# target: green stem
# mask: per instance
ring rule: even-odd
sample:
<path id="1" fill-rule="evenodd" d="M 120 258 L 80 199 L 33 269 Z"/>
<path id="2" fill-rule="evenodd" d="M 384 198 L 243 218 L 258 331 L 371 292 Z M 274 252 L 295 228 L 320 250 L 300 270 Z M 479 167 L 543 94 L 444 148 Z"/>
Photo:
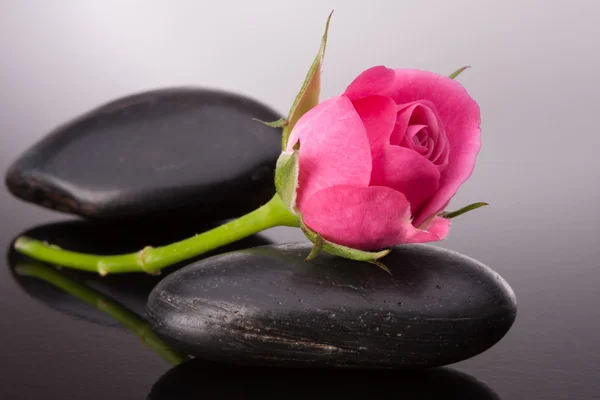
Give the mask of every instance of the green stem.
<path id="1" fill-rule="evenodd" d="M 157 248 L 147 247 L 137 252 L 119 255 L 98 255 L 74 252 L 61 249 L 57 246 L 24 236 L 18 238 L 15 242 L 14 247 L 19 252 L 35 259 L 62 266 L 86 271 L 97 272 L 101 275 L 134 272 L 146 272 L 154 275 L 161 269 L 244 238 L 256 233 L 275 226 L 289 226 L 298 227 L 298 219 L 290 212 L 277 194 L 267 204 L 237 219 L 205 232 L 172 244 Z"/>
<path id="2" fill-rule="evenodd" d="M 98 292 L 84 285 L 78 283 L 66 277 L 54 269 L 39 263 L 31 262 L 18 264 L 15 268 L 15 272 L 20 275 L 34 277 L 50 284 L 97 308 L 99 310 L 109 315 L 119 322 L 126 328 L 137 336 L 145 344 L 157 352 L 166 360 L 173 365 L 177 365 L 187 360 L 187 356 L 179 354 L 162 341 L 152 330 L 148 322 L 141 318 L 137 315 L 120 304 L 107 298 Z"/>

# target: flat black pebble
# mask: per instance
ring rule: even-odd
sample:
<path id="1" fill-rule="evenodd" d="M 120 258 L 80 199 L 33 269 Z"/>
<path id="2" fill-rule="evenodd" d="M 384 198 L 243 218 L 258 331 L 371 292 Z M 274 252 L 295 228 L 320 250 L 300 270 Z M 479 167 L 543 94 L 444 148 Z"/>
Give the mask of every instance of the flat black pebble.
<path id="1" fill-rule="evenodd" d="M 174 88 L 146 92 L 120 99 L 93 110 L 59 127 L 20 156 L 9 169 L 5 178 L 8 189 L 19 198 L 42 206 L 96 220 L 159 218 L 209 217 L 215 219 L 239 216 L 267 202 L 274 193 L 273 179 L 275 162 L 280 152 L 281 130 L 268 127 L 251 119 L 275 120 L 281 117 L 260 102 L 233 93 L 193 88 Z"/>
<path id="2" fill-rule="evenodd" d="M 379 368 L 420 368 L 446 365 L 473 357 L 497 343 L 511 327 L 516 317 L 516 301 L 513 291 L 499 275 L 481 263 L 457 253 L 428 245 L 399 246 L 384 261 L 394 275 L 389 275 L 375 266 L 322 254 L 310 262 L 304 261 L 311 249 L 308 243 L 265 246 L 218 255 L 180 269 L 161 281 L 150 294 L 147 306 L 147 316 L 154 329 L 175 347 L 190 354 L 206 359 L 230 363 L 290 366 Z"/>
<path id="3" fill-rule="evenodd" d="M 397 372 L 399 371 L 347 370 L 294 369 L 228 366 L 199 359 L 193 359 L 175 367 L 169 371 L 154 384 L 146 400 L 196 400 L 201 397 L 221 399 L 283 399 L 288 400 L 313 398 L 320 399 L 359 399 L 378 398 L 376 391 L 403 400 L 500 400 L 500 398 L 490 387 L 471 376 L 449 368 L 441 368 L 422 371 Z"/>

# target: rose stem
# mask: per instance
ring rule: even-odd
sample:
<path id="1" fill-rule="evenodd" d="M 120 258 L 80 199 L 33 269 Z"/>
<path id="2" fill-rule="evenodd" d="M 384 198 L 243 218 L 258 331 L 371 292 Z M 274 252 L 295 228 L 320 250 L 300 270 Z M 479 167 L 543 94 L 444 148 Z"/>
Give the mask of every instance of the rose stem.
<path id="1" fill-rule="evenodd" d="M 55 269 L 40 263 L 31 262 L 17 264 L 15 271 L 18 275 L 33 277 L 46 282 L 97 308 L 99 310 L 109 315 L 138 337 L 142 342 L 162 356 L 165 360 L 174 365 L 177 365 L 187 360 L 187 356 L 179 354 L 162 341 L 152 330 L 148 322 L 137 315 L 120 304 L 107 298 L 98 292 L 63 275 Z"/>
<path id="2" fill-rule="evenodd" d="M 62 266 L 85 271 L 96 272 L 101 275 L 134 272 L 145 272 L 156 275 L 161 269 L 244 238 L 256 233 L 275 226 L 289 226 L 298 227 L 298 220 L 287 208 L 277 193 L 269 202 L 257 209 L 239 218 L 205 232 L 172 244 L 155 248 L 147 247 L 137 252 L 119 255 L 98 255 L 68 251 L 42 241 L 23 236 L 16 240 L 14 246 L 18 252 L 38 260 Z"/>

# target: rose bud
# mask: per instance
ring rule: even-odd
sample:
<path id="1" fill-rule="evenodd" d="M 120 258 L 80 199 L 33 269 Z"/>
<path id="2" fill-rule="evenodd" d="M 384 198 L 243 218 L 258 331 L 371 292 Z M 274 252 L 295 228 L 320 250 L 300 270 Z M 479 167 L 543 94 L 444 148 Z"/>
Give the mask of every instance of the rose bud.
<path id="1" fill-rule="evenodd" d="M 289 134 L 278 167 L 278 175 L 294 193 L 293 197 L 282 195 L 291 210 L 300 217 L 304 231 L 316 245 L 315 254 L 322 249 L 348 257 L 374 261 L 387 253 L 367 253 L 401 244 L 440 241 L 448 235 L 450 220 L 442 213 L 459 188 L 471 175 L 480 146 L 480 112 L 477 104 L 458 81 L 435 73 L 409 69 L 391 69 L 377 65 L 363 72 L 349 85 L 344 93 L 321 102 L 300 117 Z"/>

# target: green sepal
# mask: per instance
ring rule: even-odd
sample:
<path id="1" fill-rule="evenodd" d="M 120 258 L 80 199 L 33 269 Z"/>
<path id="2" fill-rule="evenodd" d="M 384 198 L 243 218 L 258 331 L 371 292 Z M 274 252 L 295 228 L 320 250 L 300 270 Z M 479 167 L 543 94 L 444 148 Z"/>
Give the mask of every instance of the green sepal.
<path id="1" fill-rule="evenodd" d="M 463 66 L 448 76 L 450 79 L 454 79 L 459 76 L 462 72 L 471 67 L 467 66 Z"/>
<path id="2" fill-rule="evenodd" d="M 318 104 L 320 92 L 320 83 L 321 69 L 326 47 L 328 31 L 332 12 L 329 16 L 326 23 L 325 31 L 323 35 L 320 48 L 307 74 L 304 82 L 289 112 L 287 120 L 289 122 L 283 127 L 282 138 L 282 149 L 286 150 L 289 136 L 295 124 L 305 113 Z"/>
<path id="3" fill-rule="evenodd" d="M 313 259 L 323 250 L 324 242 L 325 242 L 321 235 L 317 234 L 316 233 L 315 243 L 314 241 L 314 246 L 310 253 L 306 258 L 307 259 L 304 260 L 309 261 Z"/>
<path id="4" fill-rule="evenodd" d="M 287 118 L 282 117 L 278 120 L 270 122 L 266 122 L 256 118 L 252 118 L 253 121 L 256 121 L 273 128 L 282 128 L 286 126 L 288 122 Z"/>
<path id="5" fill-rule="evenodd" d="M 391 274 L 390 270 L 381 262 L 378 260 L 388 255 L 392 249 L 387 249 L 376 252 L 372 252 L 355 249 L 337 244 L 324 239 L 317 233 L 313 231 L 304 224 L 301 217 L 299 219 L 300 227 L 306 236 L 315 246 L 307 258 L 307 260 L 312 259 L 322 250 L 330 254 L 348 259 L 359 261 L 364 261 L 376 265 L 388 273 Z"/>
<path id="6" fill-rule="evenodd" d="M 391 276 L 392 276 L 392 274 L 388 267 L 382 262 L 380 261 L 374 260 L 376 261 L 369 261 L 370 263 L 375 265 L 377 266 L 386 272 Z"/>
<path id="7" fill-rule="evenodd" d="M 439 216 L 444 218 L 449 219 L 459 216 L 465 213 L 490 204 L 483 202 L 477 202 L 464 207 L 458 210 L 450 212 L 442 212 Z"/>
<path id="8" fill-rule="evenodd" d="M 297 149 L 292 152 L 282 152 L 277 160 L 275 174 L 275 187 L 277 192 L 281 199 L 291 212 L 297 215 L 296 204 L 296 193 L 298 184 L 299 164 L 299 155 Z"/>

